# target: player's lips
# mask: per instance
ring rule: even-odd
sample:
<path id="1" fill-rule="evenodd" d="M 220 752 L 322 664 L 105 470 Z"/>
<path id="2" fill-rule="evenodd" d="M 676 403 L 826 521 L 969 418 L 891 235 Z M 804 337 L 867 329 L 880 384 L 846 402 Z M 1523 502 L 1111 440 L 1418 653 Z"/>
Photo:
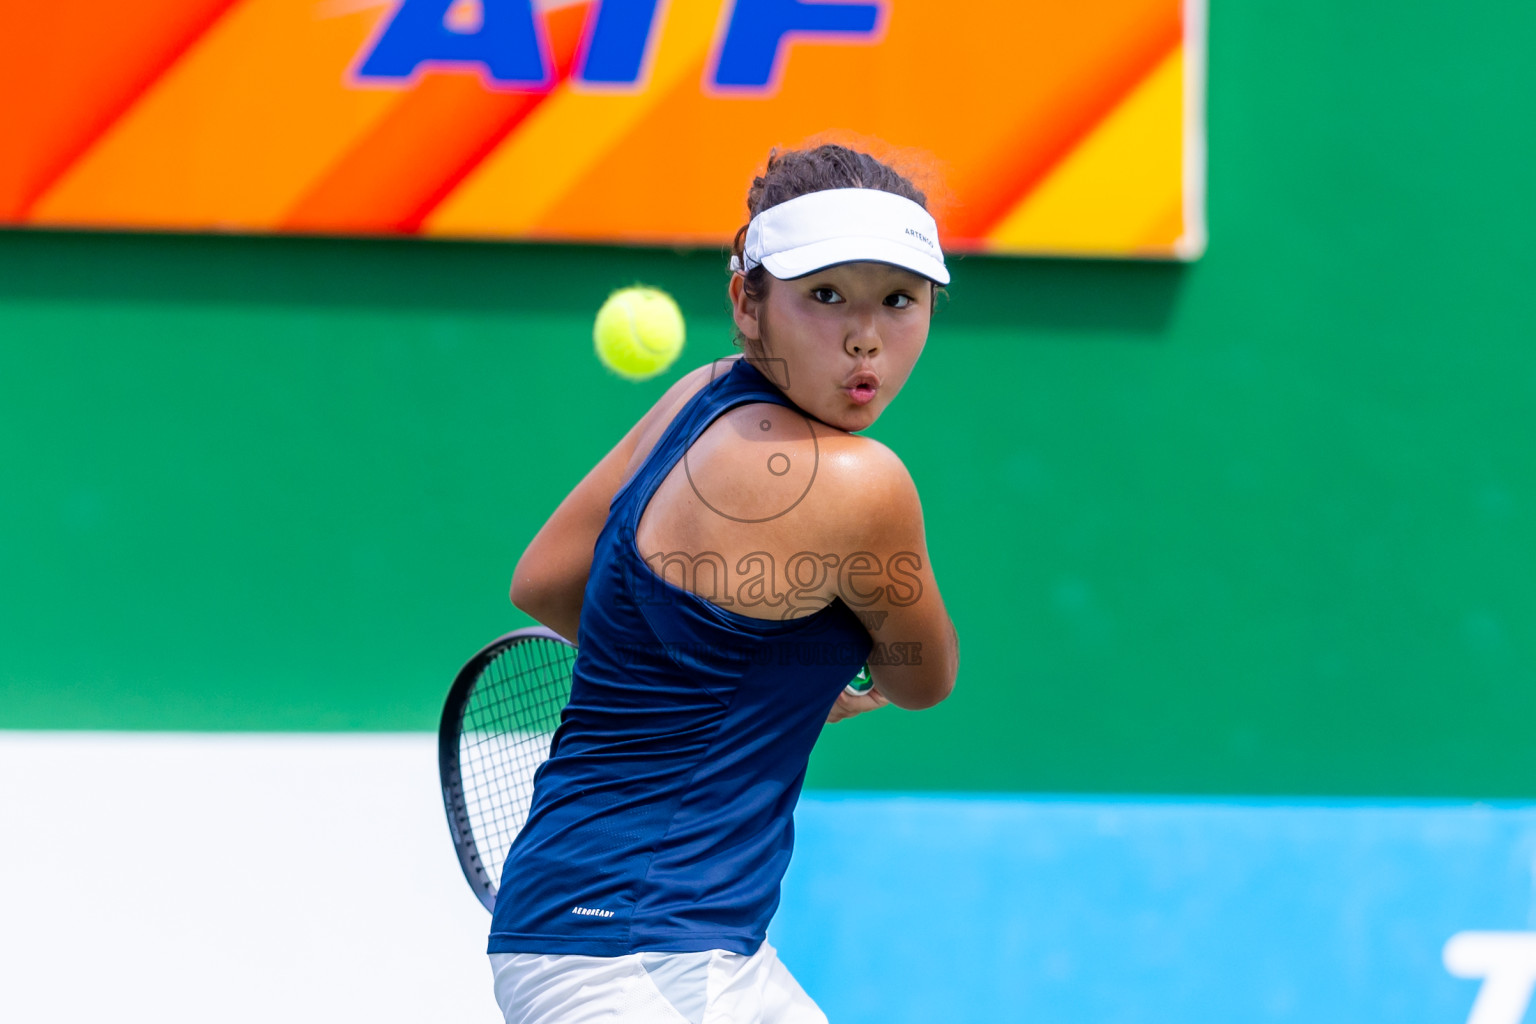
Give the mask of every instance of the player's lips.
<path id="1" fill-rule="evenodd" d="M 880 378 L 875 374 L 868 371 L 859 371 L 845 380 L 843 388 L 855 404 L 863 405 L 873 400 L 877 395 L 880 385 Z"/>

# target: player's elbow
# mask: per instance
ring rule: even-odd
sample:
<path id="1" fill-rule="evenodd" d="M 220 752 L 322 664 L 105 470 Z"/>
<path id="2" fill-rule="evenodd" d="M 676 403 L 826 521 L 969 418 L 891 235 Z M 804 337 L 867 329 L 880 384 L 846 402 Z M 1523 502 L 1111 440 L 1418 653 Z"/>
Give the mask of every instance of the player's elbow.
<path id="1" fill-rule="evenodd" d="M 948 698 L 953 692 L 958 673 L 958 645 L 952 634 L 950 642 L 944 645 L 937 655 L 912 662 L 901 670 L 894 686 L 881 688 L 894 703 L 907 710 L 923 710 L 931 708 Z"/>
<path id="2" fill-rule="evenodd" d="M 906 693 L 899 705 L 908 710 L 924 710 L 934 707 L 949 697 L 954 689 L 955 677 L 951 672 L 924 681 L 919 685 L 912 688 Z"/>
<path id="3" fill-rule="evenodd" d="M 926 710 L 936 706 L 949 696 L 952 691 L 952 685 L 944 689 L 932 689 L 911 693 L 904 694 L 900 699 L 892 699 L 892 703 L 905 710 L 914 711 Z"/>
<path id="4" fill-rule="evenodd" d="M 957 674 L 957 664 L 952 660 L 946 659 L 938 664 L 930 663 L 917 667 L 908 667 L 903 670 L 881 672 L 875 669 L 875 680 L 882 693 L 893 703 L 906 710 L 924 710 L 936 706 L 952 694 Z"/>
<path id="5" fill-rule="evenodd" d="M 536 621 L 573 641 L 578 633 L 582 602 L 582 587 L 576 581 L 562 580 L 551 575 L 524 571 L 521 563 L 514 573 L 509 592 L 510 600 L 515 607 Z"/>
<path id="6" fill-rule="evenodd" d="M 516 608 L 538 621 L 543 621 L 551 600 L 550 588 L 541 584 L 536 576 L 515 571 L 511 582 L 509 594 L 511 602 Z"/>

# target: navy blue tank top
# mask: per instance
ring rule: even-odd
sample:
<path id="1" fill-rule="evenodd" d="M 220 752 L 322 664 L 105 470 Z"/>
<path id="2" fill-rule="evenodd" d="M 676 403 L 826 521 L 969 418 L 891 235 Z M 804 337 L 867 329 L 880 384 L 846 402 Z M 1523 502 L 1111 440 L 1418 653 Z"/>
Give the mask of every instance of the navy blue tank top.
<path id="1" fill-rule="evenodd" d="M 860 622 L 840 600 L 800 619 L 762 620 L 737 613 L 662 580 L 640 556 L 634 540 L 644 509 L 665 477 L 710 424 L 727 410 L 748 403 L 793 404 L 744 359 L 687 401 L 632 478 L 616 493 L 596 545 L 581 615 L 572 693 L 547 760 L 537 774 L 530 818 L 507 857 L 493 917 L 488 951 L 614 956 L 639 951 L 757 951 L 775 909 L 793 842 L 793 815 L 812 747 L 839 692 L 868 657 L 872 641 Z"/>

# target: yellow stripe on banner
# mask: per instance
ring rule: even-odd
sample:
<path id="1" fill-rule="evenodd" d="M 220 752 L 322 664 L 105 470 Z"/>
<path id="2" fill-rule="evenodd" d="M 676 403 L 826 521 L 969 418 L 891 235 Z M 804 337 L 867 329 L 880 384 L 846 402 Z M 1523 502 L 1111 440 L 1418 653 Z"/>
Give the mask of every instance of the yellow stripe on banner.
<path id="1" fill-rule="evenodd" d="M 343 5 L 333 17 L 317 0 L 245 0 L 229 12 L 85 154 L 33 209 L 37 222 L 63 224 L 111 224 L 149 227 L 271 229 L 314 180 L 402 98 L 399 89 L 349 87 L 344 78 L 381 16 L 390 9 L 386 0 Z"/>
<path id="2" fill-rule="evenodd" d="M 1079 252 L 1093 249 L 1107 255 L 1171 255 L 1183 229 L 1182 202 L 1183 46 L 1177 47 L 1149 75 L 988 234 L 988 248 L 1042 252 Z"/>
<path id="3" fill-rule="evenodd" d="M 713 42 L 720 11 L 719 0 L 673 0 L 661 6 L 653 62 L 642 81 L 643 91 L 631 92 L 563 84 L 462 182 L 422 224 L 423 234 L 469 236 L 502 235 L 537 235 L 539 219 L 584 177 L 653 105 L 663 100 L 683 76 L 700 74 Z M 658 201 L 642 191 L 637 191 L 637 201 Z"/>

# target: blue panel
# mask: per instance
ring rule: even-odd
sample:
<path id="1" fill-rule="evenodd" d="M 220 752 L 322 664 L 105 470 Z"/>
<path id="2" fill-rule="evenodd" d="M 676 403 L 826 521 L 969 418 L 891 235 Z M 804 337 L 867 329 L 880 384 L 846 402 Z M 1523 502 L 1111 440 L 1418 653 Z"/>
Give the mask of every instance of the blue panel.
<path id="1" fill-rule="evenodd" d="M 1451 976 L 1441 958 L 1448 939 L 1466 930 L 1536 930 L 1532 880 L 1536 849 L 1536 809 L 1480 806 L 1111 802 L 815 795 L 800 804 L 796 853 L 771 938 L 799 980 L 838 1024 L 956 1021 L 1165 1024 L 1169 1021 L 1458 1024 L 1467 1020 L 1480 981 Z"/>

